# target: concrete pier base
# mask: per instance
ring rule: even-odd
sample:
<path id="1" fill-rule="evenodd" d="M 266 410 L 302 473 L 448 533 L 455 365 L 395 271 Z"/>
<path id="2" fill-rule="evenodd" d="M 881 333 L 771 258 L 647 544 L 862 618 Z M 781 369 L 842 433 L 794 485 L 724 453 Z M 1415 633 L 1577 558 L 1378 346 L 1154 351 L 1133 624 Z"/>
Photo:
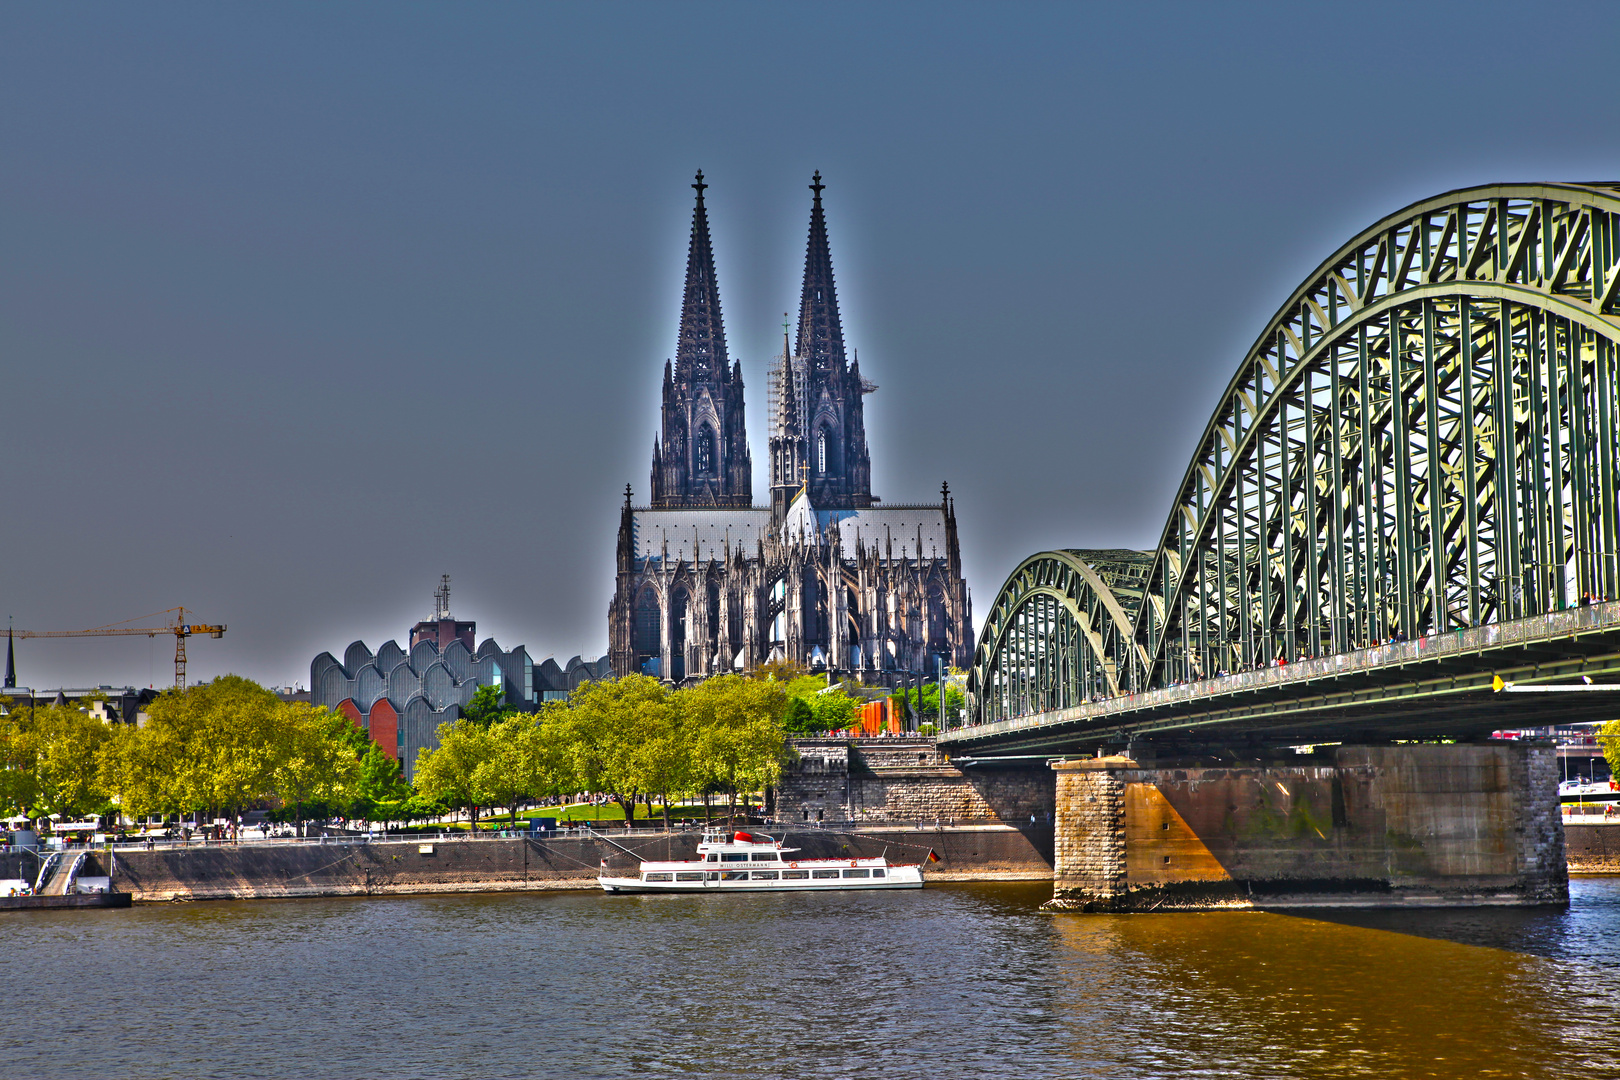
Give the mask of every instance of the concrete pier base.
<path id="1" fill-rule="evenodd" d="M 1340 746 L 1293 759 L 1225 765 L 1161 763 L 1117 757 L 1058 763 L 1053 908 L 1102 911 L 1317 906 L 1360 907 L 1564 904 L 1569 899 L 1564 834 L 1557 799 L 1557 762 L 1551 745 L 1507 742 L 1467 745 Z"/>

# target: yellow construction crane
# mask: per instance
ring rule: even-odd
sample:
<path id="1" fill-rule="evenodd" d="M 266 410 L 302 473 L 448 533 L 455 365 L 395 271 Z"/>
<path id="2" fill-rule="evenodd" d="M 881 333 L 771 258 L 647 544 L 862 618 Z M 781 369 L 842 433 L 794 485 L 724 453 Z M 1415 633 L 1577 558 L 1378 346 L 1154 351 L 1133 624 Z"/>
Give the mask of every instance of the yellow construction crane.
<path id="1" fill-rule="evenodd" d="M 76 638 L 144 635 L 152 638 L 160 634 L 173 634 L 176 642 L 175 663 L 175 688 L 184 690 L 186 682 L 186 639 L 191 636 L 205 634 L 219 639 L 227 629 L 225 625 L 213 625 L 188 621 L 186 608 L 178 607 L 125 621 L 125 623 L 168 616 L 172 617 L 168 625 L 156 627 L 130 627 L 121 623 L 77 631 L 10 631 L 11 636 L 18 638 Z"/>

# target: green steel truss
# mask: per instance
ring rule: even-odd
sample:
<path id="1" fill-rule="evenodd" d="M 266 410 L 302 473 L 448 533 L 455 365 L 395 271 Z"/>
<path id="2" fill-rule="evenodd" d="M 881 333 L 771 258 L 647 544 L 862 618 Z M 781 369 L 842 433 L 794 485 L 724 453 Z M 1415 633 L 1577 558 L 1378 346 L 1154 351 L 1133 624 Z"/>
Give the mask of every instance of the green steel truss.
<path id="1" fill-rule="evenodd" d="M 977 720 L 984 722 L 1367 645 L 1562 610 L 1590 596 L 1620 597 L 1620 530 L 1616 475 L 1620 453 L 1620 184 L 1539 184 L 1469 188 L 1418 203 L 1366 229 L 1327 260 L 1291 296 L 1244 358 L 1198 443 L 1155 553 L 1048 552 L 1031 557 L 1013 573 L 990 610 L 970 680 Z M 1101 596 L 1128 580 L 1131 595 Z"/>

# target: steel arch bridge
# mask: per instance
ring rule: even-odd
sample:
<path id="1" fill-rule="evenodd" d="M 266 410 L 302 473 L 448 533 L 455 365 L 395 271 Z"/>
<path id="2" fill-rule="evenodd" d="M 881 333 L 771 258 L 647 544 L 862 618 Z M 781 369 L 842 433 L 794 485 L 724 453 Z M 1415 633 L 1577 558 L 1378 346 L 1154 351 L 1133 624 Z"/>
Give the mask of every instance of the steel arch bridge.
<path id="1" fill-rule="evenodd" d="M 1153 553 L 1046 552 L 1014 570 L 991 609 L 968 681 L 976 722 L 989 723 L 1291 663 L 1555 613 L 1620 593 L 1620 369 L 1620 184 L 1527 184 L 1466 188 L 1414 204 L 1361 232 L 1326 260 L 1295 290 L 1244 356 L 1197 444 Z"/>

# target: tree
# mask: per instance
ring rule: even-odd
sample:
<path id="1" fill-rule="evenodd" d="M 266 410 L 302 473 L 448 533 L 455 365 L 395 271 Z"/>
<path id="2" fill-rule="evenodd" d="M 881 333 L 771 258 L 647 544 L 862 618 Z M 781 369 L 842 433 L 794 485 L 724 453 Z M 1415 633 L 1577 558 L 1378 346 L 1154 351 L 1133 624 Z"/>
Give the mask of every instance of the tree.
<path id="1" fill-rule="evenodd" d="M 1598 740 L 1612 777 L 1620 778 L 1620 720 L 1612 720 L 1603 724 L 1599 730 Z"/>
<path id="2" fill-rule="evenodd" d="M 367 745 L 359 757 L 358 795 L 361 801 L 373 805 L 409 797 L 412 788 L 405 780 L 399 763 L 384 752 L 380 746 L 368 739 Z"/>
<path id="3" fill-rule="evenodd" d="M 275 715 L 276 736 L 279 742 L 271 776 L 274 791 L 284 804 L 294 807 L 294 823 L 302 825 L 304 807 L 314 803 L 346 807 L 358 796 L 361 773 L 360 760 L 355 754 L 353 734 L 358 730 L 346 716 L 308 703 L 278 703 Z"/>
<path id="4" fill-rule="evenodd" d="M 787 702 L 782 724 L 789 733 L 801 735 L 818 735 L 834 729 L 843 729 L 854 725 L 859 712 L 859 703 L 839 685 L 829 687 L 823 678 L 811 675 L 799 675 L 784 685 Z"/>
<path id="5" fill-rule="evenodd" d="M 110 735 L 107 725 L 77 708 L 49 705 L 10 710 L 0 728 L 0 802 L 8 811 L 77 818 L 100 809 L 108 799 L 98 775 L 97 754 Z"/>
<path id="6" fill-rule="evenodd" d="M 549 792 L 556 787 L 557 771 L 537 717 L 512 711 L 489 727 L 489 744 L 486 757 L 474 768 L 472 778 L 473 788 L 479 799 L 487 805 L 508 807 L 514 822 L 517 802 Z"/>
<path id="7" fill-rule="evenodd" d="M 812 707 L 807 699 L 800 697 L 790 697 L 787 702 L 782 722 L 785 730 L 793 734 L 808 735 L 815 734 L 826 730 L 817 724 Z"/>
<path id="8" fill-rule="evenodd" d="M 415 786 L 422 795 L 453 807 L 468 809 L 471 828 L 477 828 L 478 794 L 475 772 L 491 756 L 492 742 L 488 729 L 465 718 L 450 723 L 440 724 L 437 729 L 438 747 L 421 748 L 415 771 Z"/>
<path id="9" fill-rule="evenodd" d="M 556 703 L 545 708 L 543 723 L 546 731 L 564 757 L 574 779 L 584 789 L 607 794 L 624 810 L 626 827 L 633 827 L 636 797 L 650 789 L 649 754 L 645 745 L 656 740 L 669 724 L 670 692 L 656 679 L 634 673 L 617 679 L 585 683 L 574 690 L 566 704 Z"/>
<path id="10" fill-rule="evenodd" d="M 147 726 L 115 740 L 102 760 L 103 774 L 122 805 L 131 812 L 204 812 L 232 815 L 274 793 L 273 775 L 288 744 L 284 736 L 283 703 L 271 692 L 246 679 L 231 674 L 184 690 L 168 690 L 149 705 Z"/>
<path id="11" fill-rule="evenodd" d="M 735 816 L 738 793 L 766 788 L 778 782 L 786 753 L 785 733 L 780 721 L 786 709 L 786 694 L 782 685 L 772 680 L 755 680 L 736 675 L 722 675 L 677 692 L 674 696 L 681 721 L 689 730 L 695 769 L 700 778 L 728 791 L 730 813 Z"/>
<path id="12" fill-rule="evenodd" d="M 486 685 L 478 688 L 469 703 L 463 711 L 464 718 L 479 726 L 487 728 L 497 721 L 511 715 L 516 715 L 516 711 L 506 704 L 502 688 L 495 685 Z"/>
<path id="13" fill-rule="evenodd" d="M 651 795 L 661 795 L 663 821 L 666 829 L 670 828 L 670 799 L 693 789 L 696 783 L 690 726 L 685 723 L 680 710 L 671 706 L 660 714 L 648 716 L 641 730 L 641 737 L 635 749 L 636 766 L 648 803 L 648 813 L 651 814 Z"/>

